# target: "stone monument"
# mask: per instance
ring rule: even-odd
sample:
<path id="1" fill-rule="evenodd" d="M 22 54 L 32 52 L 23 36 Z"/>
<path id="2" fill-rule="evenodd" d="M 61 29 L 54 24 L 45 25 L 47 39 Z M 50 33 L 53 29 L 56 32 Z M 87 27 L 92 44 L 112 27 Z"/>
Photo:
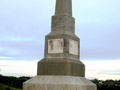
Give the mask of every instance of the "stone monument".
<path id="1" fill-rule="evenodd" d="M 51 31 L 45 38 L 45 47 L 44 58 L 38 62 L 37 74 L 38 75 L 23 83 L 23 90 L 96 90 L 96 85 L 91 82 L 85 78 L 85 65 L 79 60 L 80 54 L 80 40 L 75 34 L 75 20 L 72 16 L 72 1 L 70 0 L 56 0 L 56 7 L 55 14 L 52 18 L 52 22 Z"/>

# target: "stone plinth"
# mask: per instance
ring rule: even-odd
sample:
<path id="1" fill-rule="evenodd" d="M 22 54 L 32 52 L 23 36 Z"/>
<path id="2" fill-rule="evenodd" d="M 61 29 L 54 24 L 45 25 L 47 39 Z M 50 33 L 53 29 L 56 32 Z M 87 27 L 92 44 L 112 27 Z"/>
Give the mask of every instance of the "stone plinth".
<path id="1" fill-rule="evenodd" d="M 38 68 L 37 75 L 62 75 L 69 76 L 67 75 L 72 76 L 76 76 L 85 77 L 85 66 L 81 61 L 73 59 L 67 58 L 44 58 L 44 59 L 38 62 Z"/>
<path id="2" fill-rule="evenodd" d="M 96 85 L 91 82 L 85 78 L 84 77 L 68 76 L 57 76 L 51 75 L 53 76 L 48 76 L 44 75 L 46 76 L 38 76 L 34 77 L 29 80 L 25 82 L 24 82 L 23 86 L 23 90 L 96 90 Z"/>
<path id="3" fill-rule="evenodd" d="M 46 35 L 45 40 L 45 54 L 44 54 L 45 56 L 43 57 L 48 58 L 57 58 L 56 60 L 59 58 L 72 58 L 78 60 L 79 60 L 80 54 L 80 39 L 74 34 L 73 34 L 66 32 L 51 32 L 50 34 Z M 61 43 L 56 43 L 56 42 L 60 42 Z M 50 51 L 51 49 L 51 53 Z M 74 43 L 75 42 L 77 43 Z M 76 46 L 78 47 L 75 47 Z"/>

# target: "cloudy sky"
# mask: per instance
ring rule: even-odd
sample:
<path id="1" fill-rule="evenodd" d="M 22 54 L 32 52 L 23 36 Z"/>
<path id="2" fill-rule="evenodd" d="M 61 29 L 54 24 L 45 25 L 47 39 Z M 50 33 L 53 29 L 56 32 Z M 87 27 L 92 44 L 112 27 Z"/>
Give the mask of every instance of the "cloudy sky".
<path id="1" fill-rule="evenodd" d="M 37 61 L 38 61 L 44 57 L 44 40 L 45 35 L 49 33 L 51 29 L 51 16 L 54 15 L 55 9 L 55 1 L 57 0 L 0 0 L 0 66 L 1 70 L 0 73 L 6 75 L 13 75 L 17 76 L 24 75 L 35 75 L 36 73 L 36 65 Z M 104 77 L 106 74 L 106 78 L 119 78 L 120 72 L 120 65 L 119 67 L 120 61 L 120 7 L 120 0 L 73 0 L 73 16 L 76 20 L 76 35 L 80 37 L 81 41 L 80 46 L 81 44 L 80 52 L 81 50 L 80 57 L 81 61 L 83 61 L 86 65 L 86 70 L 87 77 L 91 77 L 93 76 L 96 78 Z M 32 67 L 30 66 L 35 67 L 31 69 L 32 73 L 27 72 L 27 73 L 23 71 L 21 67 L 30 67 L 28 68 Z M 16 74 L 16 71 L 20 71 L 18 72 Z"/>

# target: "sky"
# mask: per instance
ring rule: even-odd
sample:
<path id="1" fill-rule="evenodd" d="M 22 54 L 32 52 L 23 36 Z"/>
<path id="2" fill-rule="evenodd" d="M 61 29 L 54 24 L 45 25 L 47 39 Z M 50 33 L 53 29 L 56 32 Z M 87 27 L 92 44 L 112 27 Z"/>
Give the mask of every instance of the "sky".
<path id="1" fill-rule="evenodd" d="M 0 73 L 6 75 L 13 75 L 18 76 L 25 75 L 32 76 L 36 75 L 37 62 L 43 58 L 44 56 L 44 43 L 45 35 L 47 35 L 51 30 L 51 16 L 53 16 L 55 11 L 55 1 L 57 0 L 49 0 L 51 1 L 45 0 L 0 0 L 0 66 L 1 70 Z M 86 66 L 86 76 L 90 78 L 110 79 L 120 79 L 119 74 L 120 76 L 120 65 L 119 67 L 120 61 L 120 11 L 119 13 L 120 7 L 120 0 L 72 0 L 73 14 L 74 19 L 75 17 L 75 32 L 78 37 L 80 37 L 80 59 Z M 25 72 L 30 68 L 32 72 Z M 26 71 L 24 72 L 22 68 L 25 67 Z"/>

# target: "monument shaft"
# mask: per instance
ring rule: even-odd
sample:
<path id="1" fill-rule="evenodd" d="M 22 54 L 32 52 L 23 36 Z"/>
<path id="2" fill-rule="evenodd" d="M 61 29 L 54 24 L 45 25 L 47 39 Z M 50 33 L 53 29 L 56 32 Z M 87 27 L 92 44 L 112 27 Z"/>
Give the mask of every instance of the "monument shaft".
<path id="1" fill-rule="evenodd" d="M 23 90 L 96 90 L 96 85 L 91 82 L 85 78 L 85 65 L 79 60 L 80 58 L 80 40 L 75 34 L 75 20 L 72 16 L 72 1 L 70 0 L 56 0 L 56 7 L 55 14 L 52 18 L 51 32 L 47 35 L 45 37 L 45 47 L 44 58 L 38 62 L 37 75 L 37 76 L 25 82 L 24 81 Z"/>
<path id="2" fill-rule="evenodd" d="M 80 40 L 75 34 L 75 20 L 72 16 L 72 7 L 71 0 L 56 0 L 56 13 L 53 17 L 52 15 L 52 26 L 51 31 L 47 36 L 46 34 L 45 41 L 45 56 L 42 60 L 38 62 L 38 67 L 37 74 L 40 75 L 56 75 L 75 76 L 79 76 L 84 77 L 85 75 L 85 67 L 83 63 L 79 60 L 80 50 Z"/>

